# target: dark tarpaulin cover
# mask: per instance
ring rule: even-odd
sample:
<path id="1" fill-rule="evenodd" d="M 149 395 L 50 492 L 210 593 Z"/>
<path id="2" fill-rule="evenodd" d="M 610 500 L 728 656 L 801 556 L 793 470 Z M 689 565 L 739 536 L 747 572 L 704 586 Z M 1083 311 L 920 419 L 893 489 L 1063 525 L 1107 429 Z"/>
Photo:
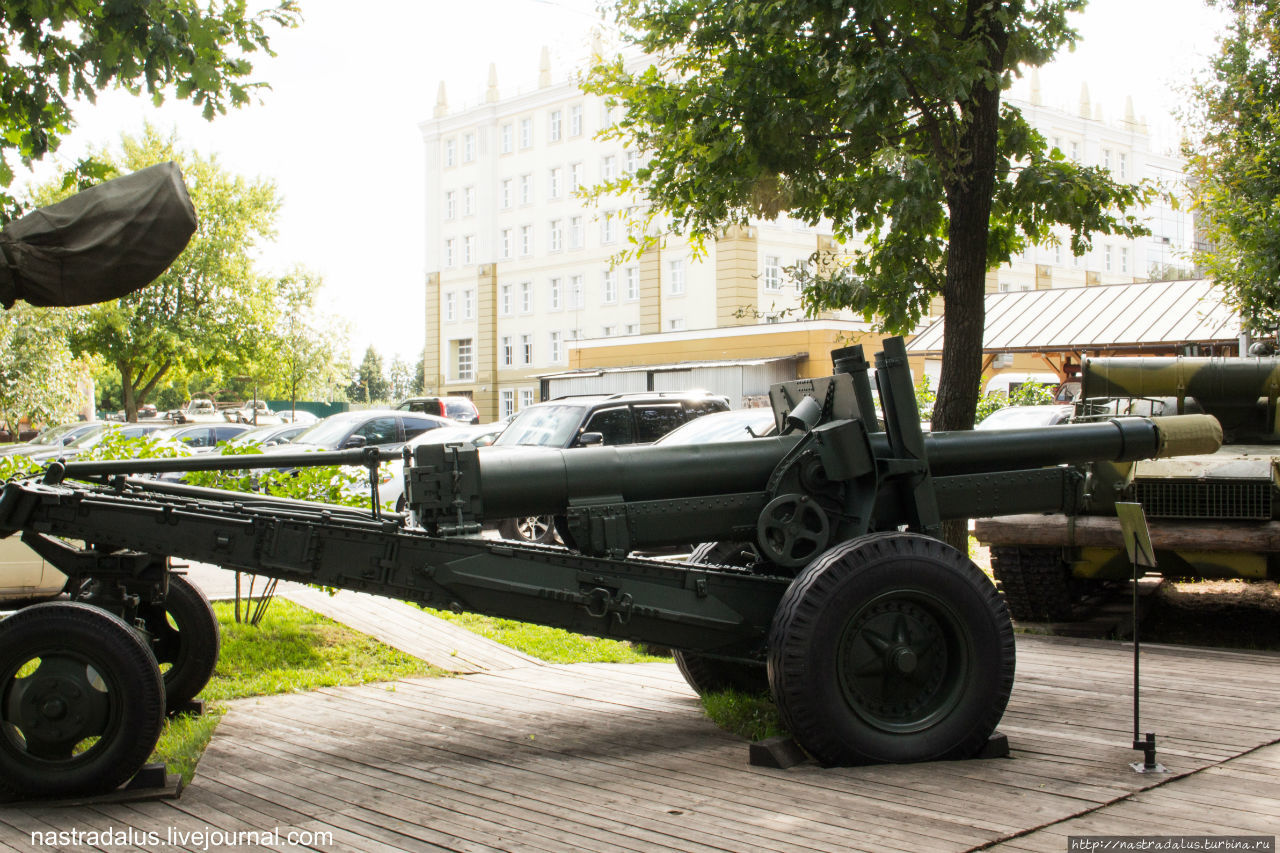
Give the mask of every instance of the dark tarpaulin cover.
<path id="1" fill-rule="evenodd" d="M 198 222 L 177 163 L 167 162 L 103 183 L 55 204 L 36 210 L 0 229 L 0 302 L 8 309 L 17 298 L 38 306 L 70 306 L 103 302 L 133 292 L 157 278 L 185 248 Z"/>

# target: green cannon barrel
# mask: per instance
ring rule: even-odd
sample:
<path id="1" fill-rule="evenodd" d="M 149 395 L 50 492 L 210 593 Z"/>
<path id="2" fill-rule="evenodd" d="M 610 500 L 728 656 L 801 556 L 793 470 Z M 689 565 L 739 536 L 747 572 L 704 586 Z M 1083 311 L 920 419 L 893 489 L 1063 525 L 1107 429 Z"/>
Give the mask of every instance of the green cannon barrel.
<path id="1" fill-rule="evenodd" d="M 483 448 L 479 453 L 479 483 L 485 517 L 495 518 L 562 513 L 571 502 L 606 500 L 612 502 L 656 501 L 765 491 L 776 466 L 801 437 L 796 435 L 696 446 L 666 447 L 662 445 L 584 448 L 565 450 Z M 933 476 L 1017 470 L 1092 461 L 1121 461 L 1215 451 L 1222 437 L 1216 421 L 1209 416 L 1193 415 L 1158 419 L 1125 418 L 1102 422 L 1007 430 L 926 433 L 924 443 Z M 878 432 L 870 437 L 874 456 L 885 459 L 891 455 L 886 435 Z"/>
<path id="2" fill-rule="evenodd" d="M 1273 396 L 1280 390 L 1280 358 L 1117 357 L 1085 359 L 1082 370 L 1082 396 L 1086 398 L 1161 397 L 1193 397 L 1208 409 L 1215 402 L 1251 405 L 1261 398 Z"/>

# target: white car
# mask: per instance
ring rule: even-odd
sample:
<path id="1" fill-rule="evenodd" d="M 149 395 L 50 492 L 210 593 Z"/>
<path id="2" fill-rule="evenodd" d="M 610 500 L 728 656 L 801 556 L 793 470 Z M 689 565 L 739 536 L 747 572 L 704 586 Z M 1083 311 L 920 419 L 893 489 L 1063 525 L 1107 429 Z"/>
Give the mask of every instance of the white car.
<path id="1" fill-rule="evenodd" d="M 20 601 L 25 602 L 53 598 L 61 593 L 67 581 L 67 577 L 54 568 L 22 542 L 18 534 L 0 540 L 0 609 L 7 609 L 8 604 Z"/>

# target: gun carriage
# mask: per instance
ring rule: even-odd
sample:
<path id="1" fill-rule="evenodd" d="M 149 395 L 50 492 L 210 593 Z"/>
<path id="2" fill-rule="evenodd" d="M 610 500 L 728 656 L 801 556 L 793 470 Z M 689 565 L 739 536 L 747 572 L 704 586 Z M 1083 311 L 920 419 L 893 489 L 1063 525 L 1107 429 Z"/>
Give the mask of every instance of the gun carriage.
<path id="1" fill-rule="evenodd" d="M 8 483 L 0 499 L 0 530 L 15 532 L 70 577 L 73 601 L 33 605 L 0 622 L 0 792 L 56 794 L 103 790 L 123 782 L 141 766 L 156 741 L 166 703 L 177 706 L 200 690 L 217 659 L 217 629 L 199 593 L 169 567 L 171 558 L 188 558 L 264 575 L 556 626 L 578 632 L 669 646 L 694 689 L 771 689 L 787 727 L 807 751 L 826 765 L 968 758 L 983 747 L 1003 714 L 1014 679 L 1014 641 L 1008 613 L 992 582 L 964 555 L 935 538 L 944 519 L 1076 508 L 1082 503 L 1087 461 L 1129 460 L 1216 448 L 1218 424 L 1209 417 L 1123 418 L 1089 424 L 981 433 L 921 433 L 902 340 L 890 339 L 875 360 L 882 429 L 861 347 L 836 351 L 832 377 L 782 383 L 771 390 L 778 435 L 703 446 L 634 446 L 503 454 L 496 448 L 423 445 L 405 459 L 407 513 L 373 512 L 167 483 L 134 475 L 173 470 L 245 469 L 254 456 L 53 464 L 41 481 Z M 566 547 L 513 543 L 478 536 L 485 518 L 554 515 Z M 378 464 L 376 448 L 261 458 L 258 467 L 304 464 Z M 689 562 L 635 556 L 645 548 L 701 541 Z"/>

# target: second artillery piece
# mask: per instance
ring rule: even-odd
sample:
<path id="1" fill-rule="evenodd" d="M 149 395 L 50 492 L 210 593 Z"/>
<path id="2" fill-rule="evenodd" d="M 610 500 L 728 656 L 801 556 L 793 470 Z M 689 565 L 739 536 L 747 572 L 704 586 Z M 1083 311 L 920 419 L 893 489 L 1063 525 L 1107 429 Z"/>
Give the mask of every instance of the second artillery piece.
<path id="1" fill-rule="evenodd" d="M 252 456 L 55 464 L 41 482 L 9 483 L 0 499 L 0 530 L 15 531 L 68 576 L 75 601 L 34 605 L 0 622 L 0 792 L 56 794 L 109 789 L 136 772 L 154 745 L 165 703 L 190 698 L 208 676 L 217 645 L 216 625 L 184 579 L 170 575 L 170 557 L 184 557 L 264 575 L 556 626 L 587 634 L 670 646 L 691 686 L 701 692 L 727 687 L 771 690 L 787 727 L 805 750 L 826 765 L 969 758 L 984 747 L 1004 712 L 1014 679 L 1014 639 L 1008 613 L 993 584 L 965 555 L 936 539 L 943 519 L 1077 508 L 1083 498 L 1086 461 L 1129 460 L 1213 449 L 1221 436 L 1212 417 L 1126 418 L 1091 424 L 991 432 L 921 433 L 903 343 L 890 338 L 875 361 L 882 429 L 861 347 L 836 351 L 834 376 L 783 383 L 770 389 L 778 435 L 703 446 L 629 446 L 509 453 L 466 446 L 420 446 L 406 464 L 406 515 L 372 512 L 126 477 L 160 471 L 253 467 Z M 566 548 L 479 538 L 484 519 L 554 515 Z M 376 448 L 348 452 L 264 456 L 259 467 L 307 464 L 378 464 Z M 640 548 L 703 541 L 689 562 L 636 557 Z"/>

